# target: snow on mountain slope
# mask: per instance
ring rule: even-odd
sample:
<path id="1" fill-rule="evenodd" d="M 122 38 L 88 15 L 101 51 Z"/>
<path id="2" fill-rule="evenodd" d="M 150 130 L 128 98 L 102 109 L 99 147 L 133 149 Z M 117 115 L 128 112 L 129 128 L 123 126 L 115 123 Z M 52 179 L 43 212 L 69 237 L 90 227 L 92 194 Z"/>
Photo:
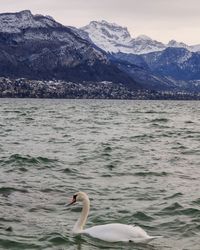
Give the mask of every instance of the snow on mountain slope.
<path id="1" fill-rule="evenodd" d="M 138 54 L 144 54 L 157 51 L 161 51 L 165 49 L 167 47 L 162 43 L 152 39 L 149 37 L 145 35 L 141 35 L 132 40 L 131 45 L 132 45 L 133 53 Z"/>
<path id="2" fill-rule="evenodd" d="M 196 52 L 200 52 L 200 44 L 191 46 L 190 45 L 191 51 Z"/>
<path id="3" fill-rule="evenodd" d="M 158 41 L 154 40 L 149 37 L 145 35 L 141 35 L 135 38 L 132 38 L 129 32 L 126 27 L 123 27 L 114 23 L 109 23 L 105 21 L 92 21 L 89 25 L 82 27 L 81 30 L 87 32 L 91 41 L 96 45 L 102 49 L 107 52 L 114 53 L 119 53 L 144 54 L 152 52 L 161 51 L 169 47 L 184 48 L 190 51 L 195 52 L 200 51 L 200 45 L 190 46 L 186 44 L 172 40 L 167 44 L 162 43 Z"/>
<path id="4" fill-rule="evenodd" d="M 107 52 L 114 53 L 122 52 L 123 53 L 141 54 L 146 53 L 162 50 L 166 48 L 167 47 L 163 44 L 148 37 L 144 35 L 141 35 L 135 38 L 136 39 L 132 38 L 129 32 L 126 27 L 123 27 L 118 25 L 114 23 L 109 23 L 105 21 L 98 22 L 93 20 L 90 24 L 82 28 L 82 30 L 88 33 L 89 37 L 93 42 L 95 44 L 99 47 Z"/>
<path id="5" fill-rule="evenodd" d="M 57 27 L 62 26 L 62 25 L 56 22 L 52 17 L 48 16 L 36 15 L 32 15 L 30 11 L 29 10 L 25 10 L 17 13 L 6 13 L 0 14 L 0 32 L 9 33 L 19 33 L 24 29 L 28 28 L 53 27 Z"/>
<path id="6" fill-rule="evenodd" d="M 167 47 L 182 48 L 184 48 L 190 51 L 191 52 L 200 52 L 200 44 L 198 45 L 192 45 L 190 46 L 182 42 L 178 42 L 174 40 L 171 40 L 167 45 Z"/>
<path id="7" fill-rule="evenodd" d="M 91 82 L 108 81 L 116 83 L 121 83 L 134 89 L 140 88 L 140 84 L 109 61 L 108 55 L 101 50 L 91 42 L 87 41 L 87 35 L 84 39 L 80 33 L 74 28 L 67 27 L 57 22 L 52 18 L 48 16 L 34 15 L 29 11 L 22 11 L 14 13 L 6 13 L 0 14 L 0 76 L 15 78 L 23 78 L 44 80 L 45 79 L 53 79 L 77 82 Z"/>
<path id="8" fill-rule="evenodd" d="M 167 45 L 167 47 L 171 47 L 184 48 L 189 49 L 190 48 L 187 44 L 180 42 L 178 42 L 174 40 L 170 40 Z"/>
<path id="9" fill-rule="evenodd" d="M 130 50 L 129 46 L 132 39 L 127 29 L 118 25 L 113 23 L 109 23 L 105 21 L 97 22 L 98 21 L 93 21 L 89 24 L 81 29 L 88 33 L 91 40 L 99 47 L 107 52 L 118 52 L 122 49 L 124 49 L 128 52 Z"/>

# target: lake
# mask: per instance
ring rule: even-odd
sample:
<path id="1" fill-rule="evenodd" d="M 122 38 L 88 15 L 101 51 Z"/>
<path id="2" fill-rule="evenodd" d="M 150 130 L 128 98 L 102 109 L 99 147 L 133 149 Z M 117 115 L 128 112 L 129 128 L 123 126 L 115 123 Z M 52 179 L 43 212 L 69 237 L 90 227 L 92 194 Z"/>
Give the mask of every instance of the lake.
<path id="1" fill-rule="evenodd" d="M 63 249 L 72 250 L 123 249 L 146 250 L 200 250 L 200 244 L 200 101 L 131 101 L 109 100 L 80 100 L 0 99 L 0 233 L 0 249 L 20 250 L 24 249 L 59 250 Z M 66 205 L 74 193 L 79 190 L 87 192 L 91 201 L 91 208 L 86 227 L 108 223 L 116 222 L 139 225 L 151 235 L 162 235 L 164 238 L 157 239 L 148 244 L 137 244 L 107 243 L 86 237 L 72 235 L 71 230 L 81 211 L 81 203 L 68 208 Z"/>

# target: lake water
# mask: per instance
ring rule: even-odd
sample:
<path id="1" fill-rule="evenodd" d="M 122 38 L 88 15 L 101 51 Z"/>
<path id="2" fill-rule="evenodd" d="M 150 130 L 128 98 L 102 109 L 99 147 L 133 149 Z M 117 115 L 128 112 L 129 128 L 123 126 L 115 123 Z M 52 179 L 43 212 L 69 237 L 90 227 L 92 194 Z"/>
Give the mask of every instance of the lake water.
<path id="1" fill-rule="evenodd" d="M 0 99 L 0 249 L 20 250 L 25 249 L 85 250 L 110 249 L 158 250 L 200 250 L 200 244 L 200 102 L 150 101 L 64 100 L 8 99 Z M 65 207 L 73 193 L 79 190 L 87 192 L 91 200 L 91 209 L 86 227 L 95 225 L 116 222 L 139 225 L 145 229 L 150 235 L 162 235 L 163 238 L 155 240 L 148 244 L 110 244 L 86 237 L 75 237 L 71 234 L 71 230 L 81 210 L 81 203 L 69 208 Z"/>

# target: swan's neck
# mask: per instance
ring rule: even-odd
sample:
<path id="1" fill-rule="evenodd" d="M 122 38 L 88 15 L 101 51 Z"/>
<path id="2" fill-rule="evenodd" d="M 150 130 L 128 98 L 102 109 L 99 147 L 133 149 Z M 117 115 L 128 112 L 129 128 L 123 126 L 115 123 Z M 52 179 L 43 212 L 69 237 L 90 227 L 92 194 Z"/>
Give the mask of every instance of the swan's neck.
<path id="1" fill-rule="evenodd" d="M 73 230 L 74 233 L 80 233 L 82 231 L 85 224 L 86 223 L 89 212 L 90 206 L 90 202 L 88 198 L 87 198 L 83 200 L 83 206 L 80 217 L 79 218 L 75 224 Z"/>

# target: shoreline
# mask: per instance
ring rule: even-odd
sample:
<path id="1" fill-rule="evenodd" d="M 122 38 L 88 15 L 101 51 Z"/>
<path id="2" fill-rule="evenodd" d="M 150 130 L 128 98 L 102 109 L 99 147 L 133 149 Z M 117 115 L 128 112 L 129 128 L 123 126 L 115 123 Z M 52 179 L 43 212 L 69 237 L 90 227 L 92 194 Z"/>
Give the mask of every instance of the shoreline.
<path id="1" fill-rule="evenodd" d="M 158 90 L 132 89 L 128 88 L 122 84 L 119 84 L 106 81 L 96 82 L 84 82 L 80 83 L 68 82 L 61 80 L 31 80 L 23 78 L 13 79 L 4 77 L 0 77 L 0 98 L 19 98 L 52 99 L 90 99 L 133 100 L 200 100 L 200 92 L 196 92 L 176 90 Z"/>

